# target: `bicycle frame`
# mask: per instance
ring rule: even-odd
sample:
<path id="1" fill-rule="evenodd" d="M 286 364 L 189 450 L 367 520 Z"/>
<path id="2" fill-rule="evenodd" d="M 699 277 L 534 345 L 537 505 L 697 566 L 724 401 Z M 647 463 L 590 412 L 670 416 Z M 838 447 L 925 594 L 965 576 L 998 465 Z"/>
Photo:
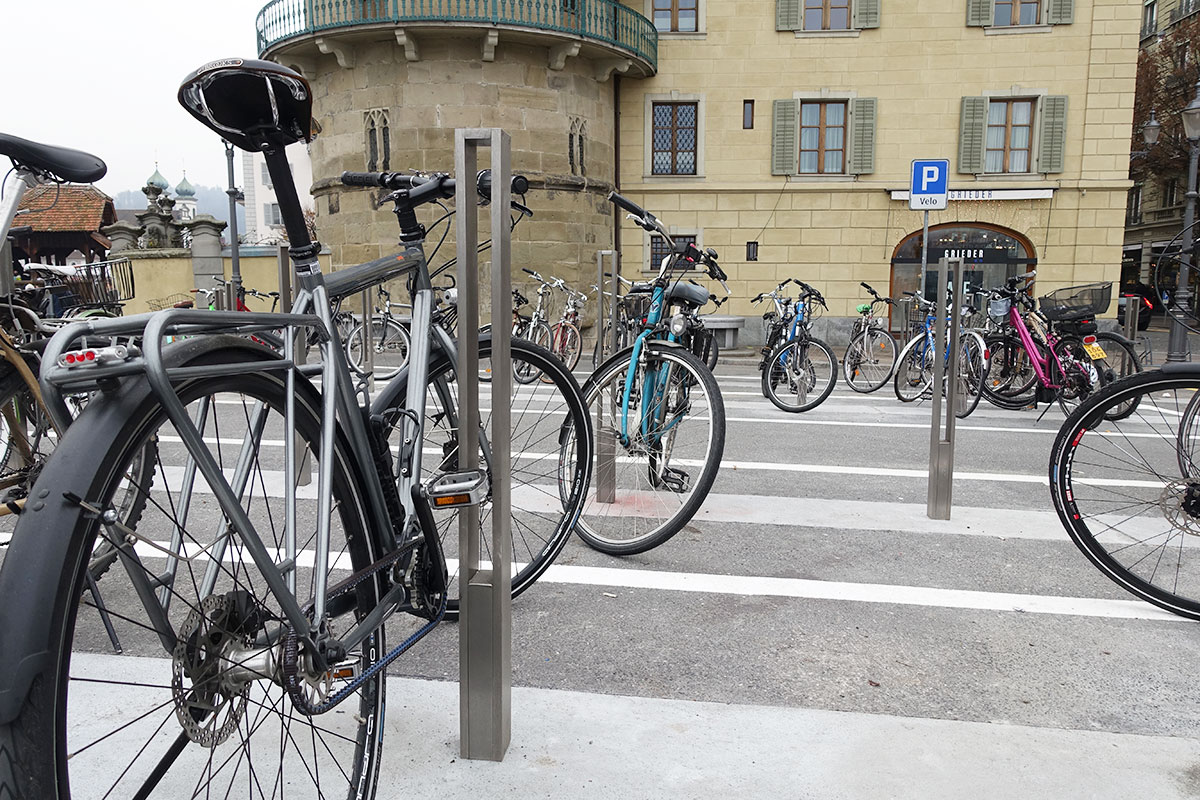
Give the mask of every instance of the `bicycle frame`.
<path id="1" fill-rule="evenodd" d="M 239 499 L 249 479 L 249 461 L 266 422 L 266 410 L 260 402 L 251 414 L 250 435 L 244 442 L 234 476 L 227 478 L 205 445 L 198 428 L 208 410 L 202 405 L 192 420 L 174 388 L 172 381 L 260 371 L 284 372 L 287 390 L 284 418 L 286 430 L 295 430 L 297 380 L 303 375 L 321 375 L 321 453 L 333 453 L 335 433 L 342 429 L 350 443 L 349 451 L 364 484 L 368 522 L 381 537 L 385 552 L 409 572 L 417 547 L 425 541 L 413 495 L 421 474 L 422 438 L 428 366 L 434 335 L 450 355 L 456 352 L 452 339 L 432 322 L 434 295 L 421 240 L 411 245 L 402 253 L 342 271 L 328 283 L 318 267 L 317 250 L 308 238 L 285 156 L 281 150 L 264 155 L 285 212 L 298 291 L 291 313 L 235 312 L 177 309 L 118 319 L 92 319 L 66 326 L 48 344 L 41 384 L 52 416 L 63 426 L 70 421 L 62 394 L 68 386 L 93 385 L 107 377 L 143 374 L 189 451 L 188 471 L 198 470 L 209 484 L 230 525 L 212 548 L 203 586 L 211 590 L 230 542 L 235 536 L 260 570 L 281 611 L 309 653 L 317 653 L 316 640 L 321 633 L 294 594 L 297 542 L 296 497 L 297 455 L 294 436 L 284 435 L 285 528 L 283 562 L 278 564 L 257 533 Z M 404 529 L 397 534 L 373 460 L 365 419 L 333 317 L 329 286 L 351 285 L 355 277 L 387 278 L 410 271 L 413 290 L 412 354 L 408 376 L 406 414 L 402 415 L 402 440 L 417 444 L 401 449 L 396 486 L 404 516 Z M 285 329 L 283 358 L 251 364 L 198 366 L 171 365 L 162 346 L 168 336 L 241 333 Z M 318 509 L 311 618 L 318 621 L 325 617 L 333 490 L 333 458 L 322 458 L 317 478 Z M 58 358 L 82 336 L 128 336 L 142 334 L 143 351 L 119 363 L 98 365 L 79 374 L 58 364 Z M 155 589 L 145 570 L 127 570 L 148 613 L 160 616 L 159 633 L 165 646 L 174 643 L 165 605 L 151 602 Z M 296 363 L 296 332 L 302 329 L 315 329 L 322 357 L 320 363 L 306 367 Z M 364 641 L 381 620 L 373 613 L 352 627 L 340 640 L 347 651 Z M 441 609 L 431 610 L 431 621 L 382 661 L 383 666 L 437 624 L 445 610 L 444 595 Z M 385 600 L 381 605 L 391 614 L 399 604 Z M 118 531 L 118 541 L 136 532 Z M 390 261 L 390 272 L 381 270 Z"/>
<path id="2" fill-rule="evenodd" d="M 1029 358 L 1041 385 L 1048 388 L 1063 388 L 1060 384 L 1053 383 L 1048 375 L 1050 361 L 1041 355 L 1030 331 L 1018 309 L 1016 302 L 1009 307 L 1009 322 L 1016 330 L 1023 347 Z M 1046 330 L 1046 345 L 1058 368 L 1059 374 L 1066 374 L 1060 359 L 1054 347 L 1057 341 L 1051 332 Z"/>

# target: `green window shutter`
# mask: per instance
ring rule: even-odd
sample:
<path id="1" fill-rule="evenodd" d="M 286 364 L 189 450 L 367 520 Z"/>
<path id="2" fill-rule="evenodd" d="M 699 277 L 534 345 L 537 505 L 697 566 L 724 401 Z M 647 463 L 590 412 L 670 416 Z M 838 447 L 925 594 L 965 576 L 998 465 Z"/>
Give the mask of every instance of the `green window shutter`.
<path id="1" fill-rule="evenodd" d="M 1037 172 L 1046 173 L 1059 173 L 1064 171 L 1066 135 L 1066 124 L 1068 100 L 1067 96 L 1045 96 L 1041 103 L 1040 136 Z"/>
<path id="2" fill-rule="evenodd" d="M 967 26 L 992 26 L 994 21 L 993 16 L 993 4 L 992 0 L 967 0 Z"/>
<path id="3" fill-rule="evenodd" d="M 777 12 L 776 29 L 781 31 L 785 30 L 790 31 L 801 29 L 801 0 L 777 0 Z"/>
<path id="4" fill-rule="evenodd" d="M 794 100 L 775 100 L 773 107 L 772 155 L 772 175 L 792 175 L 798 173 L 798 142 L 797 138 L 798 116 L 798 102 Z"/>
<path id="5" fill-rule="evenodd" d="M 1047 22 L 1052 25 L 1061 24 L 1069 24 L 1073 23 L 1074 13 L 1074 0 L 1049 0 L 1047 16 Z"/>
<path id="6" fill-rule="evenodd" d="M 853 0 L 853 17 L 852 26 L 857 29 L 879 28 L 880 24 L 880 6 L 881 0 Z"/>
<path id="7" fill-rule="evenodd" d="M 851 174 L 861 174 L 875 172 L 875 144 L 877 121 L 877 98 L 856 98 L 850 101 L 850 109 L 852 126 L 851 137 L 851 146 L 847 163 L 847 172 Z"/>
<path id="8" fill-rule="evenodd" d="M 959 147 L 957 171 L 961 173 L 978 174 L 984 172 L 985 160 L 985 138 L 988 104 L 987 97 L 963 97 L 961 109 Z"/>

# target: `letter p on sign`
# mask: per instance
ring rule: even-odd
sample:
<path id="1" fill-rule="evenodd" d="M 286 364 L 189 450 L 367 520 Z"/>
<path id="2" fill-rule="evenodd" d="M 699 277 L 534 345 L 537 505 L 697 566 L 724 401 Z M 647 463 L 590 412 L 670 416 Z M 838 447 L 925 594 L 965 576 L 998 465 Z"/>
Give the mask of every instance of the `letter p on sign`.
<path id="1" fill-rule="evenodd" d="M 913 160 L 909 201 L 910 208 L 916 210 L 941 210 L 947 208 L 947 191 L 949 164 L 948 160 Z"/>

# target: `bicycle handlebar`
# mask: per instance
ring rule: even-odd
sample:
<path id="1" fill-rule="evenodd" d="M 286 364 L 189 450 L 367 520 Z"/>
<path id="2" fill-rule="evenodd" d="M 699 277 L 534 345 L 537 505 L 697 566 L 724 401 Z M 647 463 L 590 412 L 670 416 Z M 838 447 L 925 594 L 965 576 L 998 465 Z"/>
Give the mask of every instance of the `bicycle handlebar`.
<path id="1" fill-rule="evenodd" d="M 426 175 L 391 172 L 359 172 L 345 171 L 340 178 L 342 184 L 348 186 L 379 187 L 395 190 L 405 190 L 410 191 L 432 184 L 436 185 L 427 192 L 432 195 L 438 194 L 447 199 L 455 195 L 457 184 L 456 179 L 447 174 L 435 173 Z M 492 179 L 491 170 L 480 170 L 476 177 L 476 190 L 483 198 L 491 199 Z M 510 185 L 512 194 L 525 195 L 529 190 L 529 181 L 524 175 L 512 175 Z"/>

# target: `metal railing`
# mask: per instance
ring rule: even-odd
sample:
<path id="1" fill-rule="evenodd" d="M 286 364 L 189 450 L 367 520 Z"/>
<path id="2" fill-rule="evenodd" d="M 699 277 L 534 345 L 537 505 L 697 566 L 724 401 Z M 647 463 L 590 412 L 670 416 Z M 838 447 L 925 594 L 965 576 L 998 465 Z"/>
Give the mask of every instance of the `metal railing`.
<path id="1" fill-rule="evenodd" d="M 624 50 L 657 68 L 657 32 L 651 21 L 615 0 L 272 0 L 259 13 L 256 22 L 258 51 L 262 56 L 272 47 L 290 38 L 343 28 L 382 23 L 403 24 L 471 23 L 483 25 L 507 25 L 576 35 Z"/>

